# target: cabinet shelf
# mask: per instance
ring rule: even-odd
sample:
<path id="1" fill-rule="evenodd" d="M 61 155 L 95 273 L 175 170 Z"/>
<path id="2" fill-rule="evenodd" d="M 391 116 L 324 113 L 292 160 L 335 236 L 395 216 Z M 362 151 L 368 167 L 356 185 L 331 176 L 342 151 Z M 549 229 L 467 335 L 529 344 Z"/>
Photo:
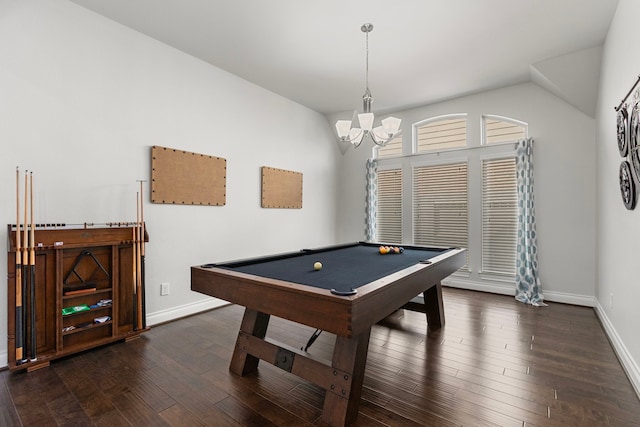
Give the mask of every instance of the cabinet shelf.
<path id="1" fill-rule="evenodd" d="M 84 314 L 90 313 L 99 311 L 112 309 L 113 305 L 107 305 L 109 306 L 90 307 L 89 310 L 84 310 L 72 313 L 66 314 L 62 314 L 63 319 L 77 317 Z"/>
<path id="2" fill-rule="evenodd" d="M 62 331 L 62 335 L 65 336 L 82 332 L 101 327 L 109 326 L 114 322 L 111 320 L 108 321 L 100 323 L 93 323 L 86 326 L 76 328 L 72 330 L 66 331 Z"/>
<path id="3" fill-rule="evenodd" d="M 67 300 L 74 299 L 87 296 L 108 294 L 112 292 L 112 288 L 107 288 L 103 289 L 96 289 L 96 290 L 84 293 L 69 295 L 64 295 L 63 293 L 63 300 Z"/>

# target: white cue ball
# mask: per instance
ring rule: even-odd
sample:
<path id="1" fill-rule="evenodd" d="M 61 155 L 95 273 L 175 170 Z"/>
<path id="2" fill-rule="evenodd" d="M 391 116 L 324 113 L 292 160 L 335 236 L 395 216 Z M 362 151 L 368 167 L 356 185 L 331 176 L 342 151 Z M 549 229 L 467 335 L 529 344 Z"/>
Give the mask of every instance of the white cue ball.
<path id="1" fill-rule="evenodd" d="M 314 269 L 317 270 L 321 270 L 322 268 L 322 263 L 318 262 L 315 262 L 314 265 Z"/>

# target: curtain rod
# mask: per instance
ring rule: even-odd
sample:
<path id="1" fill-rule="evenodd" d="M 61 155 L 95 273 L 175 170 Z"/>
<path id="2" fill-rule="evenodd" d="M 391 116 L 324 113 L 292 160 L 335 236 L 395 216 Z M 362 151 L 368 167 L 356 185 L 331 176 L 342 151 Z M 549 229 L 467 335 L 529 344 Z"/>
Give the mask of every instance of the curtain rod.
<path id="1" fill-rule="evenodd" d="M 616 112 L 620 110 L 627 99 L 633 91 L 640 81 L 640 75 L 639 75 L 636 81 L 633 85 L 629 91 L 617 107 L 613 107 Z"/>

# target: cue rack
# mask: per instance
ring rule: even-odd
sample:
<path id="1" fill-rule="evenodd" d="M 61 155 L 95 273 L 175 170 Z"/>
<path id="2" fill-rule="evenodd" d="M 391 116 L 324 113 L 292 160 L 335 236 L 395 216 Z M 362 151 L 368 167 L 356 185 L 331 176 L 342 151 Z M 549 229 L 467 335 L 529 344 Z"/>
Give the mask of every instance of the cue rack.
<path id="1" fill-rule="evenodd" d="M 144 273 L 145 244 L 148 240 L 142 208 L 142 180 L 137 198 L 137 221 L 125 222 L 69 224 L 59 223 L 35 223 L 33 216 L 33 175 L 25 172 L 24 189 L 20 189 L 22 178 L 18 169 L 16 175 L 16 223 L 7 225 L 8 247 L 8 366 L 11 371 L 22 370 L 31 371 L 47 366 L 55 359 L 117 341 L 134 339 L 150 329 L 146 325 Z"/>

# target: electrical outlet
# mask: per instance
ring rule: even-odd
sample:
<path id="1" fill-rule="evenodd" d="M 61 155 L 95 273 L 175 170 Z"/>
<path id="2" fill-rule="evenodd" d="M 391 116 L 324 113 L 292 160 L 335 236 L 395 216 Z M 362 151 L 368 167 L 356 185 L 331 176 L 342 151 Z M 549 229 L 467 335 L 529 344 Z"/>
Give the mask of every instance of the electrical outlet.
<path id="1" fill-rule="evenodd" d="M 168 283 L 162 283 L 161 286 L 161 296 L 164 296 L 169 295 L 170 291 L 170 284 Z"/>

